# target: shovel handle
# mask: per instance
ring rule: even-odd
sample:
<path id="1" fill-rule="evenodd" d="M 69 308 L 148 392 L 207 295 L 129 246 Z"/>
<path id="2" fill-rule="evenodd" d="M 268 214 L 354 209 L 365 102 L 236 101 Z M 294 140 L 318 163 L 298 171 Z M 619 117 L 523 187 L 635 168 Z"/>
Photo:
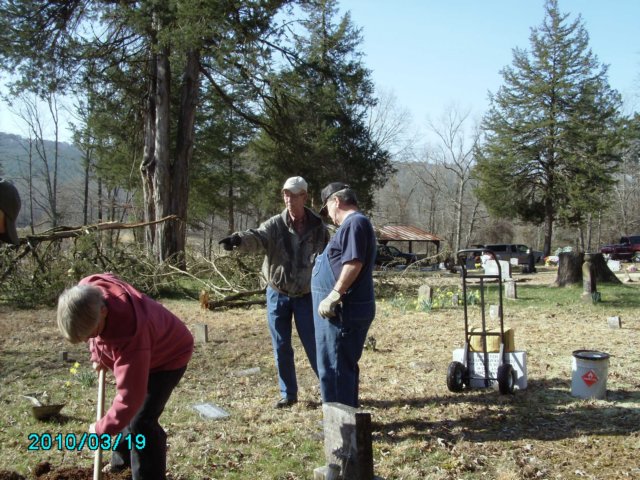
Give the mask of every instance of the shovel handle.
<path id="1" fill-rule="evenodd" d="M 98 372 L 98 388 L 97 411 L 96 421 L 98 421 L 104 416 L 104 394 L 105 374 L 105 370 L 101 368 Z M 93 480 L 102 480 L 102 451 L 100 447 L 100 442 L 98 442 L 98 447 L 95 452 L 94 463 L 94 467 Z"/>

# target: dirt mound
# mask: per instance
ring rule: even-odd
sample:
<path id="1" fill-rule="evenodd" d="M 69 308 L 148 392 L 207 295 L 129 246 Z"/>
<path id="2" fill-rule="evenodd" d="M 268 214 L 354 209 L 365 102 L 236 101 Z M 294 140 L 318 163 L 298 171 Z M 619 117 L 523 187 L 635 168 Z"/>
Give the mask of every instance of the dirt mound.
<path id="1" fill-rule="evenodd" d="M 25 477 L 22 476 L 17 473 L 4 470 L 0 470 L 0 480 L 25 480 Z"/>
<path id="2" fill-rule="evenodd" d="M 33 471 L 35 480 L 93 480 L 93 468 L 67 467 L 54 469 L 48 461 L 37 464 Z M 131 471 L 128 469 L 120 473 L 103 473 L 103 480 L 132 480 Z M 27 478 L 15 472 L 2 470 L 0 473 L 0 480 L 27 480 Z"/>

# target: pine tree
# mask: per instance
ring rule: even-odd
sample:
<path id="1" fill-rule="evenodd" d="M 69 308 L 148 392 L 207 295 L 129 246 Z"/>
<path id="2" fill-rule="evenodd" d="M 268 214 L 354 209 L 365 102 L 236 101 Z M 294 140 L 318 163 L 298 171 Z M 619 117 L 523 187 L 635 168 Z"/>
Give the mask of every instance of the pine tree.
<path id="1" fill-rule="evenodd" d="M 560 14 L 556 0 L 548 0 L 545 5 L 546 16 L 541 26 L 533 29 L 530 36 L 531 51 L 514 48 L 512 65 L 501 70 L 504 82 L 496 94 L 490 96 L 490 109 L 483 119 L 484 140 L 480 146 L 476 174 L 480 182 L 477 193 L 490 211 L 501 216 L 514 216 L 528 222 L 545 225 L 544 254 L 549 256 L 554 223 L 559 222 L 580 226 L 588 214 L 597 210 L 602 206 L 603 193 L 610 189 L 619 158 L 617 154 L 620 95 L 607 84 L 607 66 L 600 64 L 589 48 L 588 35 L 579 17 L 573 21 L 568 21 L 569 14 Z"/>
<path id="2" fill-rule="evenodd" d="M 283 178 L 295 174 L 303 175 L 310 184 L 310 197 L 318 203 L 322 186 L 334 181 L 347 181 L 358 193 L 362 208 L 372 207 L 372 191 L 382 186 L 393 169 L 389 153 L 377 143 L 367 125 L 367 114 L 376 101 L 369 71 L 364 67 L 358 47 L 362 41 L 359 30 L 354 27 L 348 14 L 337 19 L 336 0 L 321 0 L 301 6 L 307 15 L 302 21 L 303 31 L 296 36 L 292 49 L 296 54 L 291 67 L 272 77 L 270 95 L 265 101 L 265 118 L 263 135 L 254 145 L 263 160 L 263 170 Z"/>

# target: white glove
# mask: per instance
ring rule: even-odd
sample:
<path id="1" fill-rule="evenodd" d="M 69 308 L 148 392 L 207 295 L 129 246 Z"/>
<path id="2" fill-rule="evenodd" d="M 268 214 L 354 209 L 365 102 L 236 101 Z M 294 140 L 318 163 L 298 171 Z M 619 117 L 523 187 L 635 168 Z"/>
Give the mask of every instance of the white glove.
<path id="1" fill-rule="evenodd" d="M 318 308 L 318 312 L 321 317 L 327 318 L 331 318 L 335 316 L 335 307 L 339 304 L 341 300 L 341 296 L 339 292 L 335 290 L 332 290 L 325 299 L 321 301 Z"/>

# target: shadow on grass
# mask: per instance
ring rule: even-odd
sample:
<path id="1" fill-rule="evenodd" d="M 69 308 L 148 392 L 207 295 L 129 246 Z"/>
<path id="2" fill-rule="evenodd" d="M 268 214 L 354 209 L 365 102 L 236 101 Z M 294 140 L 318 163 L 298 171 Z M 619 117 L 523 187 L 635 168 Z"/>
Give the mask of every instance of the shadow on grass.
<path id="1" fill-rule="evenodd" d="M 608 390 L 606 402 L 595 400 L 584 400 L 572 396 L 570 382 L 558 379 L 530 381 L 526 390 L 518 391 L 513 395 L 503 395 L 492 389 L 474 389 L 446 396 L 422 398 L 409 398 L 382 400 L 371 400 L 364 402 L 363 409 L 374 408 L 382 410 L 407 406 L 417 408 L 415 417 L 384 423 L 373 421 L 373 430 L 383 432 L 376 440 L 391 443 L 398 443 L 409 439 L 426 441 L 430 439 L 441 438 L 452 442 L 463 438 L 471 442 L 529 440 L 556 440 L 579 437 L 585 435 L 627 435 L 640 431 L 640 391 Z M 452 417 L 434 420 L 416 418 L 433 407 L 447 415 L 447 406 L 451 406 Z M 636 403 L 639 407 L 619 405 L 613 402 L 624 402 Z M 393 436 L 384 433 L 393 431 Z"/>

